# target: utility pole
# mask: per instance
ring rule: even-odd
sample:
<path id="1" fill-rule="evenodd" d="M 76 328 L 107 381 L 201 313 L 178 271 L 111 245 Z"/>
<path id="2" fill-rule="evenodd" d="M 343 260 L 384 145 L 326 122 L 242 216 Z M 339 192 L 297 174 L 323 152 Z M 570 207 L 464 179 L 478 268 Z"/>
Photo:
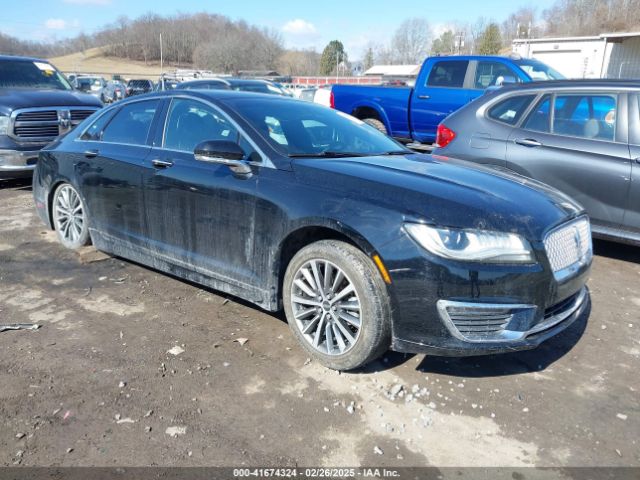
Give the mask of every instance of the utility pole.
<path id="1" fill-rule="evenodd" d="M 159 36 L 160 48 L 160 60 L 161 76 L 163 72 L 163 48 L 162 35 L 160 32 Z"/>

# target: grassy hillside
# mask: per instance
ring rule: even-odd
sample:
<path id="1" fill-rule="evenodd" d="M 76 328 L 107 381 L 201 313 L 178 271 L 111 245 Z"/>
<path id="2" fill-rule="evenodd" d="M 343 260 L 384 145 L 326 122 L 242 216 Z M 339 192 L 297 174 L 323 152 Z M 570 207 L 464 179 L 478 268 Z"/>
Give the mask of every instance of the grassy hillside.
<path id="1" fill-rule="evenodd" d="M 49 59 L 57 68 L 66 73 L 87 73 L 98 74 L 108 79 L 115 74 L 119 74 L 127 78 L 150 78 L 155 80 L 160 74 L 160 64 L 151 64 L 113 57 L 108 57 L 103 55 L 102 48 L 93 48 L 86 51 L 57 57 L 53 57 Z M 165 65 L 165 71 L 168 69 Z"/>

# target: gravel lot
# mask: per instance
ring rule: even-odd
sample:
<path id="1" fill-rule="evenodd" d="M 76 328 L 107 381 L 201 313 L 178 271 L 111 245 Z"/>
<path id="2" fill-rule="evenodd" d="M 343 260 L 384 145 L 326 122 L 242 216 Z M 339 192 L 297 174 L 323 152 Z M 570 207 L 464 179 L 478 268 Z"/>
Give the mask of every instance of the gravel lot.
<path id="1" fill-rule="evenodd" d="M 282 315 L 272 315 L 244 303 L 117 258 L 102 258 L 90 249 L 81 255 L 63 249 L 35 216 L 29 183 L 0 182 L 0 323 L 40 323 L 40 330 L 0 332 L 0 394 L 0 461 L 1 465 L 56 466 L 177 466 L 269 466 L 368 465 L 391 466 L 640 466 L 640 374 L 640 248 L 598 242 L 590 286 L 593 304 L 590 316 L 537 350 L 492 357 L 449 359 L 391 353 L 361 373 L 338 374 L 309 361 L 292 338 Z"/>

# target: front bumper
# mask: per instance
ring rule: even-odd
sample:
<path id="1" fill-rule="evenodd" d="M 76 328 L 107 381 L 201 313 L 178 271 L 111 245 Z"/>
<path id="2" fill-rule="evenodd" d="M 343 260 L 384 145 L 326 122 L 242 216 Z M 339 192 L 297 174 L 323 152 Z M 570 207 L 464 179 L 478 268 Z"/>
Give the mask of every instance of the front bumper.
<path id="1" fill-rule="evenodd" d="M 39 154 L 39 150 L 24 151 L 0 149 L 0 178 L 27 178 L 32 176 Z"/>
<path id="2" fill-rule="evenodd" d="M 401 237 L 379 250 L 393 281 L 389 287 L 392 304 L 392 350 L 411 353 L 424 353 L 446 356 L 471 356 L 507 352 L 534 348 L 544 341 L 559 333 L 589 311 L 590 299 L 586 285 L 592 261 L 579 265 L 569 277 L 555 279 L 542 242 L 531 242 L 538 262 L 528 265 L 496 265 L 477 263 L 473 264 L 447 260 L 430 254 L 406 237 Z"/>
<path id="3" fill-rule="evenodd" d="M 488 324 L 472 327 L 467 326 L 473 322 L 459 322 L 457 326 L 446 311 L 446 307 L 440 304 L 441 319 L 447 327 L 451 336 L 434 344 L 394 338 L 392 348 L 397 351 L 415 353 L 428 353 L 441 356 L 470 356 L 494 354 L 533 349 L 546 340 L 560 333 L 588 312 L 590 305 L 590 296 L 587 287 L 583 287 L 579 292 L 541 314 L 537 313 L 537 307 L 532 305 L 526 306 L 505 304 L 501 305 L 474 304 L 466 303 L 455 307 L 470 308 L 476 315 L 484 307 L 488 309 L 502 309 L 508 317 L 501 328 L 484 320 Z M 522 329 L 519 323 L 529 316 L 530 326 L 526 329 Z"/>

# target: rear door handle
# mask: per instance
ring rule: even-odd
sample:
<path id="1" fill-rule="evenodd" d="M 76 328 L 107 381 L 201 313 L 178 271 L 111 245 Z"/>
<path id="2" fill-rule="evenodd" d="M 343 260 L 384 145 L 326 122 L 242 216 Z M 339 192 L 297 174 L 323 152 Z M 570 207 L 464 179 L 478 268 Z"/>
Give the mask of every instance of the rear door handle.
<path id="1" fill-rule="evenodd" d="M 421 99 L 425 100 L 430 99 L 430 96 L 428 95 L 418 95 L 418 98 Z"/>
<path id="2" fill-rule="evenodd" d="M 84 156 L 88 158 L 92 158 L 96 157 L 99 153 L 100 152 L 96 149 L 89 149 L 84 152 Z"/>
<path id="3" fill-rule="evenodd" d="M 152 165 L 157 168 L 168 168 L 172 166 L 173 166 L 173 162 L 157 159 L 155 159 L 151 161 Z"/>
<path id="4" fill-rule="evenodd" d="M 539 147 L 543 145 L 542 143 L 536 140 L 532 139 L 516 139 L 515 142 L 517 144 L 528 147 Z"/>

